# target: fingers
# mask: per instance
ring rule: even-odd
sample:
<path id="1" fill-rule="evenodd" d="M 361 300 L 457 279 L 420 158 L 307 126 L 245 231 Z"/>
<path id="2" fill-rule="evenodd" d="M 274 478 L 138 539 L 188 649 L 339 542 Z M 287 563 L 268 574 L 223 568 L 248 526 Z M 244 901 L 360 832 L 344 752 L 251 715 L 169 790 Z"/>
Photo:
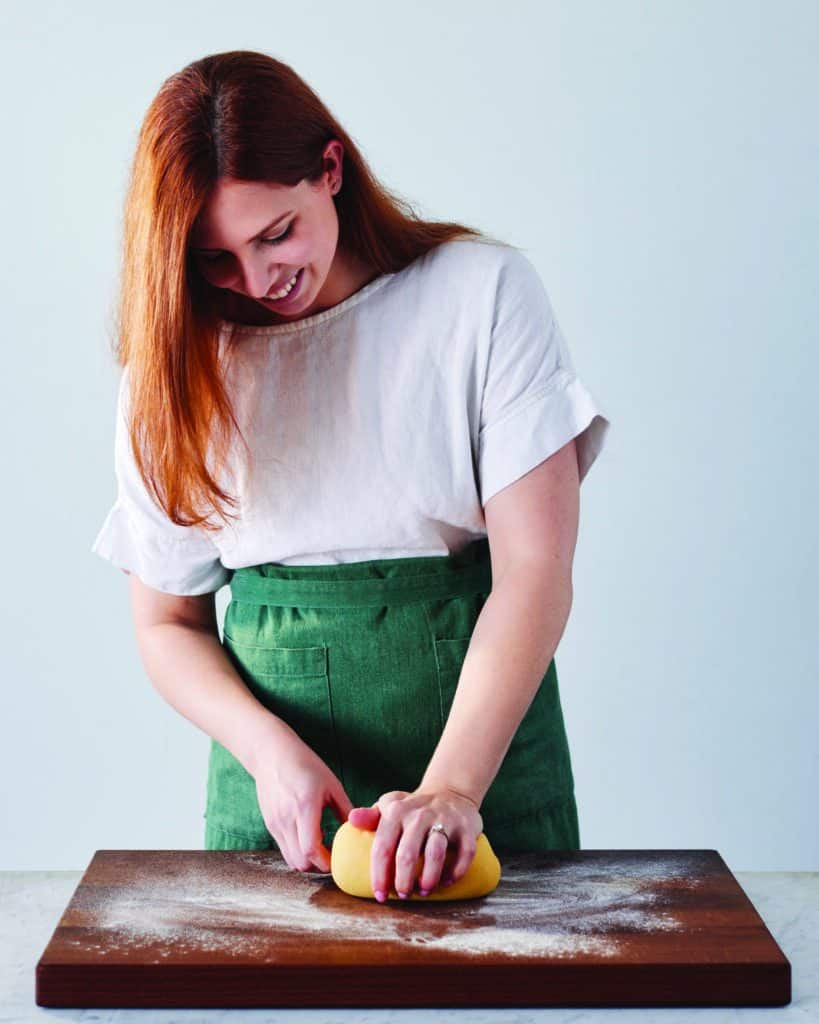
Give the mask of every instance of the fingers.
<path id="1" fill-rule="evenodd" d="M 338 787 L 330 790 L 327 797 L 328 801 L 335 816 L 340 823 L 343 823 L 349 819 L 351 813 L 354 809 L 351 801 L 343 788 L 339 785 Z"/>
<path id="2" fill-rule="evenodd" d="M 288 866 L 292 870 L 297 870 L 296 865 L 298 858 L 297 848 L 295 847 L 292 832 L 289 836 L 280 831 L 274 831 L 268 823 L 267 827 L 279 848 L 283 858 Z"/>
<path id="3" fill-rule="evenodd" d="M 340 798 L 331 797 L 327 799 L 303 804 L 290 815 L 288 826 L 278 828 L 267 826 L 274 838 L 286 862 L 291 869 L 304 872 L 310 871 L 329 872 L 331 868 L 331 857 L 330 852 L 324 842 L 321 821 L 324 807 L 327 802 L 341 815 Z"/>
<path id="4" fill-rule="evenodd" d="M 477 847 L 477 839 L 460 833 L 457 854 L 451 867 L 442 880 L 446 884 L 459 880 L 466 873 L 474 858 Z"/>
<path id="5" fill-rule="evenodd" d="M 373 840 L 370 869 L 371 882 L 376 900 L 385 903 L 392 888 L 401 899 L 409 899 L 416 887 L 420 896 L 427 896 L 435 887 L 453 884 L 465 875 L 474 859 L 477 847 L 477 834 L 467 820 L 448 823 L 446 815 L 393 802 L 384 808 Z M 430 831 L 432 824 L 443 819 L 446 832 Z"/>
<path id="6" fill-rule="evenodd" d="M 301 871 L 309 871 L 315 869 L 322 872 L 328 872 L 330 868 L 330 854 L 323 841 L 321 823 L 324 801 L 320 800 L 308 805 L 297 817 L 296 822 L 297 845 L 300 853 L 300 858 L 295 867 Z"/>
<path id="7" fill-rule="evenodd" d="M 442 881 L 446 880 L 443 873 L 444 866 L 449 844 L 446 836 L 439 832 L 428 832 L 424 849 L 424 858 L 423 867 L 418 882 L 418 890 L 421 895 L 426 895 Z M 451 878 L 451 868 L 447 875 Z"/>
<path id="8" fill-rule="evenodd" d="M 376 900 L 383 903 L 387 900 L 388 894 L 393 885 L 393 866 L 397 871 L 396 851 L 401 835 L 401 817 L 391 812 L 388 805 L 383 811 L 373 840 L 370 861 L 370 880 Z M 408 865 L 402 862 L 403 874 L 409 873 Z M 405 860 L 407 856 L 406 843 L 401 857 Z"/>
<path id="9" fill-rule="evenodd" d="M 288 865 L 294 870 L 330 872 L 331 856 L 323 840 L 321 822 L 324 806 L 329 804 L 340 821 L 348 820 L 356 827 L 374 830 L 370 862 L 370 881 L 377 901 L 386 902 L 392 890 L 401 898 L 409 898 L 417 888 L 419 895 L 426 896 L 438 886 L 445 886 L 459 880 L 466 874 L 475 856 L 482 819 L 472 811 L 455 810 L 453 821 L 452 808 L 431 807 L 429 796 L 398 791 L 386 793 L 370 807 L 354 807 L 340 783 L 325 791 L 321 799 L 300 801 L 292 810 L 282 827 L 275 830 L 269 826 Z M 445 833 L 429 830 L 438 820 L 444 825 Z"/>
<path id="10" fill-rule="evenodd" d="M 400 898 L 407 899 L 413 891 L 417 880 L 427 868 L 426 856 L 422 856 L 422 850 L 425 834 L 423 828 L 416 825 L 405 828 L 398 842 L 395 855 L 395 864 L 394 887 Z M 433 842 L 432 849 L 436 859 L 432 861 L 432 867 L 428 873 L 437 865 L 438 869 L 432 882 L 427 888 L 432 888 L 436 884 L 447 845 L 445 837 L 441 837 L 442 843 Z M 419 859 L 423 860 L 419 869 Z M 442 846 L 443 850 L 435 853 Z"/>
<path id="11" fill-rule="evenodd" d="M 321 862 L 320 845 L 316 843 L 315 838 L 311 838 L 314 834 L 310 826 L 302 825 L 300 830 L 299 822 L 301 819 L 294 817 L 289 827 L 285 828 L 275 828 L 268 824 L 268 829 L 273 836 L 286 863 L 291 870 L 305 872 L 316 869 L 324 872 L 325 868 L 317 865 L 316 861 Z M 329 865 L 329 854 L 327 860 Z"/>

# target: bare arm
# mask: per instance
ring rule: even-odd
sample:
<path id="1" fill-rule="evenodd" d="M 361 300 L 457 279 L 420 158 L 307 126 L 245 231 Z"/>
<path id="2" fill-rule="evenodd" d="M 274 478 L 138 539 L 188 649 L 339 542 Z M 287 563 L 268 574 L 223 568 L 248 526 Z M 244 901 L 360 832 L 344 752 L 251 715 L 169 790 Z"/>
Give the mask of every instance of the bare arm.
<path id="1" fill-rule="evenodd" d="M 534 469 L 490 499 L 484 509 L 492 561 L 492 589 L 475 624 L 447 723 L 419 788 L 447 786 L 480 804 L 496 775 L 557 647 L 567 622 L 573 598 L 572 566 L 578 532 L 579 482 L 575 441 L 570 442 Z"/>
<path id="2" fill-rule="evenodd" d="M 261 704 L 251 693 L 230 662 L 219 640 L 214 595 L 178 596 L 161 592 L 147 586 L 134 574 L 129 573 L 133 618 L 138 648 L 145 669 L 154 687 L 166 701 L 186 718 L 227 748 L 254 777 L 258 751 L 298 737 L 290 727 Z"/>

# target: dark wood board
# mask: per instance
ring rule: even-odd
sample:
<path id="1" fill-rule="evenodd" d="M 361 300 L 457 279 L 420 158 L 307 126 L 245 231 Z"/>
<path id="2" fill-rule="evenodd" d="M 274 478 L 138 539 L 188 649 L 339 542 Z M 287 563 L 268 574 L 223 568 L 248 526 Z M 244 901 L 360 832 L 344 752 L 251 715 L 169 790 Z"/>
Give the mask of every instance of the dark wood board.
<path id="1" fill-rule="evenodd" d="M 377 902 L 341 893 L 329 875 L 290 871 L 278 852 L 242 851 L 96 851 L 36 967 L 36 1003 L 44 1007 L 160 1007 L 729 1006 L 782 1006 L 791 1000 L 791 965 L 716 850 L 557 851 L 500 856 L 503 875 L 496 891 L 478 900 Z"/>

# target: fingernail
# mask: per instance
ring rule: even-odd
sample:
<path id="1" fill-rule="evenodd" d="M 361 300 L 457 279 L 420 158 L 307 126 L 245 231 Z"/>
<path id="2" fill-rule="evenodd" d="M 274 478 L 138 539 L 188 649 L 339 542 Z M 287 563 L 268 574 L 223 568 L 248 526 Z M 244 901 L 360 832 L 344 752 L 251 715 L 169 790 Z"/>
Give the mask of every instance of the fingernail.
<path id="1" fill-rule="evenodd" d="M 384 890 L 375 890 L 375 897 L 378 902 L 383 902 L 386 900 L 387 894 Z"/>
<path id="2" fill-rule="evenodd" d="M 455 881 L 455 879 L 451 878 L 441 882 L 441 886 L 443 887 L 447 887 L 452 885 Z"/>
<path id="3" fill-rule="evenodd" d="M 402 899 L 406 899 L 408 898 L 408 894 L 399 890 L 398 892 L 398 896 Z"/>
<path id="4" fill-rule="evenodd" d="M 421 888 L 418 893 L 422 896 L 427 896 L 432 891 L 429 889 L 425 889 Z"/>

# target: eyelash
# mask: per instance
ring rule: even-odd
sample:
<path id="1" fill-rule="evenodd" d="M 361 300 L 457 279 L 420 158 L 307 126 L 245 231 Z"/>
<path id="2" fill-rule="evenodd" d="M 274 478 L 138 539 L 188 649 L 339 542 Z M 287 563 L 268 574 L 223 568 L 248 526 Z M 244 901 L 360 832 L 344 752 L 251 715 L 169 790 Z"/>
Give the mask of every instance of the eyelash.
<path id="1" fill-rule="evenodd" d="M 258 240 L 263 244 L 271 246 L 279 244 L 289 237 L 291 233 L 293 222 L 291 221 L 286 230 L 280 235 L 273 238 L 263 238 Z M 222 253 L 211 255 L 204 253 L 200 253 L 200 257 L 207 263 L 213 263 L 221 259 L 226 254 Z"/>
<path id="2" fill-rule="evenodd" d="M 274 238 L 260 239 L 263 244 L 274 245 L 283 241 L 290 235 L 293 222 L 290 222 L 286 230 L 281 235 Z"/>

